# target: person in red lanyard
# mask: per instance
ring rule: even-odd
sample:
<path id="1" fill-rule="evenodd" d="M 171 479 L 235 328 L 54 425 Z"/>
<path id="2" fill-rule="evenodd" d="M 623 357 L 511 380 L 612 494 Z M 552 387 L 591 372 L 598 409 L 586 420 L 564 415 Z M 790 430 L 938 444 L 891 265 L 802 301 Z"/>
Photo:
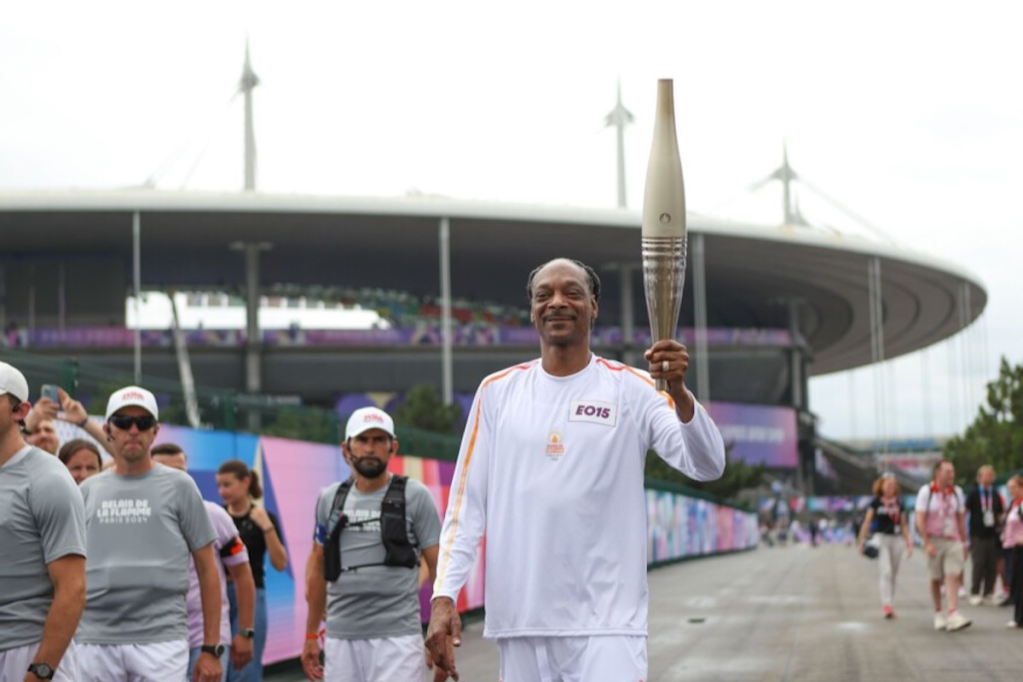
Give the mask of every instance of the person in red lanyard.
<path id="1" fill-rule="evenodd" d="M 999 544 L 999 533 L 1004 517 L 1004 503 L 999 492 L 994 489 L 995 471 L 991 465 L 984 465 L 977 471 L 977 485 L 966 498 L 966 507 L 969 514 L 969 527 L 970 549 L 972 560 L 972 572 L 970 604 L 975 606 L 979 605 L 985 600 L 992 605 L 997 605 L 1001 600 L 997 599 L 994 593 L 998 572 Z"/>
<path id="2" fill-rule="evenodd" d="M 862 554 L 867 534 L 871 529 L 879 541 L 880 588 L 883 616 L 888 619 L 894 618 L 893 602 L 896 578 L 905 546 L 906 558 L 912 557 L 913 546 L 903 504 L 900 498 L 900 485 L 891 473 L 886 473 L 874 483 L 873 490 L 875 496 L 868 507 L 858 538 L 858 551 Z"/>
<path id="3" fill-rule="evenodd" d="M 931 578 L 931 593 L 935 609 L 934 629 L 956 631 L 969 626 L 972 622 L 958 611 L 959 590 L 967 553 L 965 543 L 965 499 L 962 489 L 954 485 L 955 472 L 953 463 L 943 458 L 934 466 L 934 480 L 920 488 L 916 501 L 916 526 L 928 558 L 928 568 Z M 943 582 L 946 587 L 946 594 L 948 601 L 948 612 L 947 619 L 943 613 L 941 588 Z"/>
<path id="4" fill-rule="evenodd" d="M 1011 552 L 1011 587 L 1010 600 L 1014 606 L 1014 617 L 1006 626 L 1010 628 L 1017 628 L 1023 626 L 1023 477 L 1017 474 L 1010 478 L 1007 484 L 1008 490 L 1011 497 L 1010 506 L 1005 518 L 1005 524 L 1003 536 L 1003 547 Z"/>

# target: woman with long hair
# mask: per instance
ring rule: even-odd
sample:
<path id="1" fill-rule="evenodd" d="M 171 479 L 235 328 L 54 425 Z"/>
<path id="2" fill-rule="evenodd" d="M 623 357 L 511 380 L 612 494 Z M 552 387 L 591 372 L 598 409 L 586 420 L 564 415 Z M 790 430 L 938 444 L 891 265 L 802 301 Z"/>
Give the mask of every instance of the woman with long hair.
<path id="1" fill-rule="evenodd" d="M 857 548 L 859 552 L 863 552 L 867 534 L 871 529 L 878 539 L 880 578 L 880 589 L 883 615 L 887 620 L 895 617 L 893 606 L 896 578 L 903 555 L 903 546 L 908 559 L 912 554 L 913 546 L 902 500 L 898 481 L 890 474 L 885 474 L 874 483 L 873 488 L 874 498 L 867 509 L 866 515 L 859 533 Z"/>
<path id="2" fill-rule="evenodd" d="M 216 476 L 218 491 L 249 553 L 251 568 L 256 588 L 256 606 L 255 633 L 241 632 L 246 636 L 254 637 L 253 660 L 240 670 L 229 669 L 228 678 L 229 682 L 261 682 L 263 678 L 262 659 L 267 633 L 267 611 L 265 585 L 265 558 L 269 554 L 270 564 L 278 571 L 283 571 L 287 564 L 287 554 L 281 539 L 278 520 L 274 514 L 254 502 L 263 497 L 258 474 L 240 460 L 229 460 L 220 466 Z M 238 634 L 238 619 L 236 594 L 233 584 L 228 584 L 228 593 L 233 634 Z"/>
<path id="3" fill-rule="evenodd" d="M 1010 593 L 1010 600 L 1014 607 L 1014 617 L 1007 625 L 1010 629 L 1023 626 L 1023 477 L 1017 474 L 1011 477 L 1007 484 L 1008 491 L 1011 498 L 1005 520 L 1003 535 L 1003 547 L 1011 551 L 1009 568 L 1011 588 Z"/>
<path id="4" fill-rule="evenodd" d="M 74 479 L 75 483 L 80 485 L 85 479 L 100 472 L 103 466 L 103 461 L 98 447 L 93 443 L 84 439 L 73 439 L 64 444 L 58 452 L 58 457 L 65 465 Z"/>

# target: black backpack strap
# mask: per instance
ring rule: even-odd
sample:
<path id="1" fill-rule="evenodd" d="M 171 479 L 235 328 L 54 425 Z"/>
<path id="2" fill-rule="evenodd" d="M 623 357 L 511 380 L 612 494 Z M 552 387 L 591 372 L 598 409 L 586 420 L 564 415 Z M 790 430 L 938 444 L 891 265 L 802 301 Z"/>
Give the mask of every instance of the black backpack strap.
<path id="1" fill-rule="evenodd" d="M 324 576 L 327 581 L 332 582 L 336 580 L 342 571 L 340 551 L 340 535 L 347 523 L 347 518 L 343 513 L 345 501 L 354 481 L 352 477 L 340 484 L 335 494 L 327 520 L 327 535 L 324 542 Z"/>
<path id="2" fill-rule="evenodd" d="M 412 568 L 418 567 L 419 561 L 414 547 L 409 543 L 407 528 L 406 503 L 406 495 L 407 477 L 394 474 L 382 503 L 381 523 L 382 539 L 386 550 L 385 565 Z"/>

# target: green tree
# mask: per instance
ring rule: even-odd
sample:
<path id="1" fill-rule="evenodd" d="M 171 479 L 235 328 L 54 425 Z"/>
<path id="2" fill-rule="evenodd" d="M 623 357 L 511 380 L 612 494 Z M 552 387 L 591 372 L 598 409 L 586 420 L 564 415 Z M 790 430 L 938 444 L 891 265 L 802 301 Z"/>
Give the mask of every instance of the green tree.
<path id="1" fill-rule="evenodd" d="M 336 415 L 331 411 L 312 408 L 293 407 L 281 409 L 269 422 L 270 415 L 264 415 L 264 424 L 260 430 L 262 435 L 301 440 L 313 442 L 335 444 L 339 442 L 339 429 Z"/>
<path id="2" fill-rule="evenodd" d="M 751 465 L 741 460 L 732 460 L 730 447 L 726 450 L 726 466 L 723 475 L 717 480 L 704 482 L 694 481 L 669 465 L 653 451 L 648 452 L 645 470 L 646 477 L 656 480 L 684 485 L 691 488 L 698 489 L 726 500 L 734 501 L 741 491 L 761 486 L 766 468 L 763 464 Z"/>
<path id="3" fill-rule="evenodd" d="M 978 467 L 990 463 L 1000 474 L 1023 467 L 1023 364 L 1012 366 L 1004 356 L 1000 363 L 998 378 L 987 384 L 986 401 L 979 407 L 977 415 L 963 435 L 952 438 L 945 444 L 944 455 L 955 464 L 958 481 L 962 484 L 973 483 Z"/>
<path id="4" fill-rule="evenodd" d="M 439 393 L 432 384 L 420 384 L 410 389 L 405 395 L 404 401 L 398 406 L 394 419 L 397 426 L 411 427 L 439 433 L 454 433 L 462 409 L 457 405 L 445 405 Z"/>

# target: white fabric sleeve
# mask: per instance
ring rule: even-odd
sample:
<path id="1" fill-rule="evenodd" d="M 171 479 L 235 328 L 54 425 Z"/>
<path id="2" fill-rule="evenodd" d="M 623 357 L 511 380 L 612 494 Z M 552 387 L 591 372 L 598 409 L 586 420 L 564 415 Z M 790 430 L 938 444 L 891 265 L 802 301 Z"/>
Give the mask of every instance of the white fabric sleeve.
<path id="1" fill-rule="evenodd" d="M 654 450 L 664 461 L 690 478 L 699 481 L 715 480 L 721 476 L 725 467 L 725 450 L 723 440 L 715 423 L 700 403 L 696 401 L 694 417 L 687 423 L 683 423 L 676 412 L 673 402 L 667 396 L 640 382 L 630 380 L 629 384 L 640 432 L 648 438 L 647 447 Z"/>
<path id="2" fill-rule="evenodd" d="M 926 515 L 929 502 L 928 496 L 930 489 L 929 484 L 921 487 L 916 496 L 915 512 L 922 512 Z"/>
<path id="3" fill-rule="evenodd" d="M 481 539 L 486 527 L 486 513 L 489 457 L 492 446 L 490 422 L 484 403 L 484 383 L 477 392 L 464 433 L 450 490 L 448 504 L 441 531 L 437 576 L 433 591 L 434 597 L 448 597 L 455 601 L 475 561 Z"/>

